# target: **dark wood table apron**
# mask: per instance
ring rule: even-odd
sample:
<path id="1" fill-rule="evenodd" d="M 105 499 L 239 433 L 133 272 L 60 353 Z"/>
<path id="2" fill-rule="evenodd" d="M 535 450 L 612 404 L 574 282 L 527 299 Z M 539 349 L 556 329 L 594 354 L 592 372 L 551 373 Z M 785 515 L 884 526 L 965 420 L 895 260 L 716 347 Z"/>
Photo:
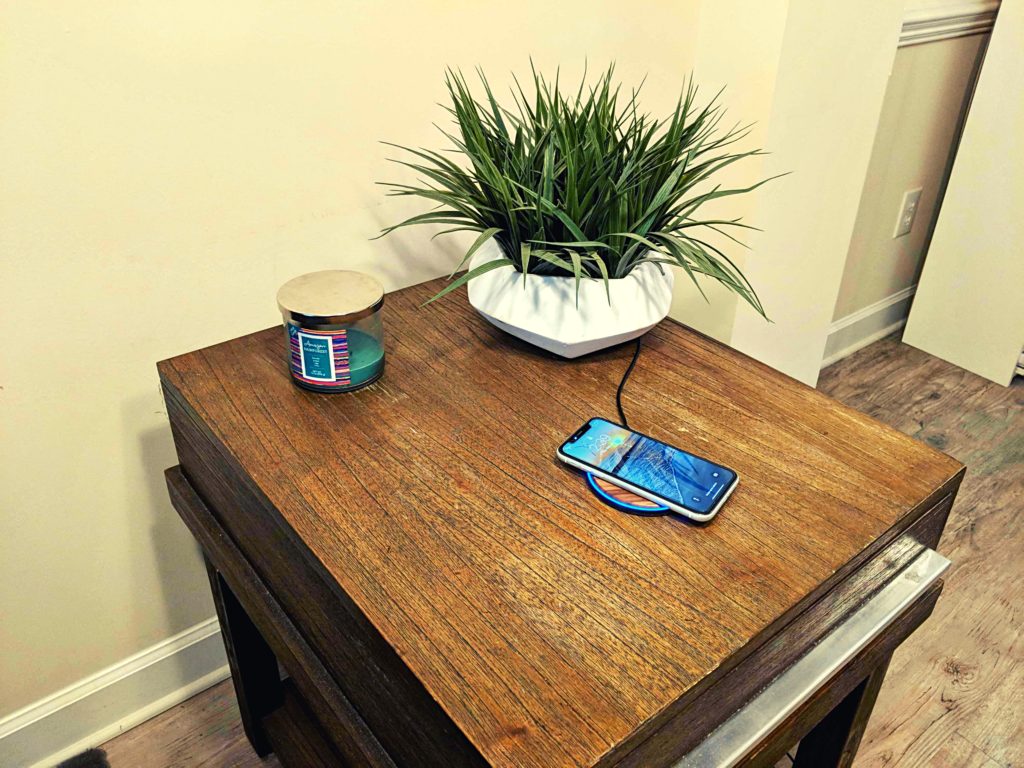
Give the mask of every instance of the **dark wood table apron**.
<path id="1" fill-rule="evenodd" d="M 159 368 L 180 465 L 166 473 L 172 501 L 204 550 L 246 731 L 258 754 L 276 751 L 286 765 L 671 766 L 938 540 L 964 471 L 948 457 L 670 320 L 650 331 L 623 400 L 633 428 L 739 471 L 739 487 L 713 523 L 697 525 L 676 517 L 635 518 L 598 503 L 579 475 L 554 457 L 558 444 L 591 415 L 614 418 L 614 392 L 632 353 L 631 344 L 569 362 L 536 350 L 487 325 L 458 291 L 420 310 L 442 283 L 435 281 L 388 295 L 385 307 L 387 370 L 379 383 L 353 393 L 325 395 L 298 390 L 288 378 L 283 330 L 274 328 L 162 362 Z M 850 764 L 892 651 L 928 616 L 942 588 L 939 580 L 760 745 L 744 764 L 768 765 L 803 737 L 797 763 L 812 767 Z"/>

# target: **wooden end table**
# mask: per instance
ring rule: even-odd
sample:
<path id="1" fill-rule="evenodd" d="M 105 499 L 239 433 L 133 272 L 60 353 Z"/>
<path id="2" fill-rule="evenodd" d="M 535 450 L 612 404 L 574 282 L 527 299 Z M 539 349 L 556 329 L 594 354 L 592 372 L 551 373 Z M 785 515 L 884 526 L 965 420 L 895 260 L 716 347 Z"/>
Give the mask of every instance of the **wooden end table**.
<path id="1" fill-rule="evenodd" d="M 958 462 L 712 340 L 667 320 L 649 333 L 623 400 L 632 427 L 739 471 L 739 487 L 714 521 L 700 526 L 676 517 L 632 517 L 600 504 L 578 474 L 555 459 L 555 447 L 588 417 L 614 415 L 614 392 L 632 353 L 631 344 L 568 362 L 538 351 L 488 325 L 458 292 L 420 310 L 443 283 L 438 280 L 388 295 L 385 306 L 387 370 L 379 383 L 353 393 L 325 395 L 298 390 L 288 378 L 283 329 L 273 328 L 162 362 L 159 368 L 180 465 L 166 472 L 172 502 L 204 550 L 246 733 L 259 755 L 275 750 L 285 765 L 433 766 L 601 766 L 770 765 L 801 738 L 797 766 L 849 765 L 893 651 L 930 613 L 941 590 L 935 548 L 965 470 Z M 854 630 L 888 598 L 889 616 L 866 635 Z M 856 635 L 841 655 L 833 647 Z"/>

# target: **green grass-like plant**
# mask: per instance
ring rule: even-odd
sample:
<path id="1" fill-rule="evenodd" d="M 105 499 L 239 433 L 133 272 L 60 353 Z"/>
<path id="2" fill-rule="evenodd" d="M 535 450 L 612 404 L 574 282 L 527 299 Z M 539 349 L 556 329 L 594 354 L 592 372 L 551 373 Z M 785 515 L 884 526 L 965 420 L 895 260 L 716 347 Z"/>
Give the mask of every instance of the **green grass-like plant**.
<path id="1" fill-rule="evenodd" d="M 719 130 L 724 110 L 713 101 L 699 110 L 695 104 L 697 89 L 691 78 L 671 115 L 660 122 L 638 111 L 638 90 L 620 100 L 621 86 L 613 84 L 614 64 L 588 90 L 582 81 L 574 97 L 564 97 L 558 89 L 533 70 L 535 96 L 530 102 L 516 79 L 514 112 L 498 104 L 482 70 L 477 70 L 486 96 L 486 106 L 475 99 L 461 73 L 448 70 L 446 80 L 459 135 L 442 132 L 469 162 L 465 168 L 444 154 L 426 149 L 417 150 L 389 144 L 416 156 L 412 161 L 395 160 L 420 174 L 422 187 L 386 182 L 390 195 L 419 197 L 439 204 L 437 208 L 384 229 L 381 236 L 411 224 L 453 225 L 437 235 L 467 230 L 480 233 L 451 277 L 492 237 L 498 242 L 505 256 L 472 269 L 441 291 L 431 302 L 489 270 L 510 266 L 525 274 L 574 277 L 577 289 L 582 279 L 603 279 L 610 300 L 609 280 L 622 278 L 641 263 L 682 267 L 706 299 L 696 275 L 711 277 L 742 297 L 762 316 L 766 314 L 752 286 L 735 264 L 718 248 L 708 242 L 702 232 L 715 231 L 738 243 L 725 228 L 746 226 L 738 220 L 696 219 L 700 205 L 714 199 L 749 192 L 768 180 L 743 189 L 712 188 L 697 194 L 693 189 L 723 167 L 761 151 L 733 153 L 725 149 L 745 136 L 750 127 Z"/>

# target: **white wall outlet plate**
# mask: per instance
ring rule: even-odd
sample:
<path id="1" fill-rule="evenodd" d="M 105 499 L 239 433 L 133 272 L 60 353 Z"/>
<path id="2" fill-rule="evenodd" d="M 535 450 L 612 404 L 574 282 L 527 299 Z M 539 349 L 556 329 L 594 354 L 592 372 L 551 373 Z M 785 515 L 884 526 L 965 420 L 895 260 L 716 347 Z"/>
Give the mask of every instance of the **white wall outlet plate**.
<path id="1" fill-rule="evenodd" d="M 893 237 L 895 239 L 907 234 L 911 231 L 923 189 L 919 188 L 913 190 L 909 190 L 904 193 Z"/>

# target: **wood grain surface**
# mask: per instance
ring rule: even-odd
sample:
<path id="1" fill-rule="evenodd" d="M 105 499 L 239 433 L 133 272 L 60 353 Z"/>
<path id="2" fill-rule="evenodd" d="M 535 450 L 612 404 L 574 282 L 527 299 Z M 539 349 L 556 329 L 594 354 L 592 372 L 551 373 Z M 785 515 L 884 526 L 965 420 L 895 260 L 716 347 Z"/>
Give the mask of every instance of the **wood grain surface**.
<path id="1" fill-rule="evenodd" d="M 231 595 L 253 623 L 261 638 L 271 649 L 279 664 L 289 672 L 291 685 L 301 690 L 305 698 L 305 706 L 313 710 L 319 724 L 326 724 L 336 748 L 343 751 L 351 765 L 393 768 L 394 764 L 315 651 L 303 634 L 269 591 L 234 542 L 217 524 L 208 509 L 177 467 L 166 472 L 171 501 L 203 549 L 211 570 L 217 574 L 217 593 L 215 599 L 223 602 L 225 595 Z M 244 723 L 252 713 L 244 702 L 250 685 L 266 687 L 266 668 L 257 668 L 248 681 L 238 675 L 238 664 L 232 664 L 233 680 Z M 225 644 L 230 663 L 232 639 L 225 633 Z M 402 710 L 393 710 L 392 719 L 401 723 Z M 253 748 L 259 751 L 261 742 L 250 738 Z M 269 719 L 264 711 L 258 713 L 263 724 Z M 449 740 L 450 752 L 456 753 L 455 745 Z M 378 690 L 378 697 L 388 699 Z"/>
<path id="2" fill-rule="evenodd" d="M 336 752 L 329 737 L 315 726 L 315 716 L 306 709 L 292 681 L 284 680 L 284 704 L 264 719 L 263 724 L 273 745 L 273 752 L 284 765 L 308 768 L 351 768 L 351 764 Z"/>
<path id="3" fill-rule="evenodd" d="M 614 413 L 614 391 L 631 354 L 623 347 L 569 362 L 540 352 L 488 326 L 457 293 L 419 310 L 440 284 L 435 281 L 387 296 L 385 307 L 387 370 L 382 381 L 352 394 L 322 395 L 299 390 L 289 381 L 280 327 L 166 361 L 159 368 L 169 403 L 208 430 L 239 483 L 271 504 L 287 525 L 282 540 L 264 540 L 265 551 L 301 547 L 383 640 L 491 765 L 595 765 L 609 762 L 621 746 L 656 731 L 695 687 L 750 653 L 894 538 L 959 484 L 962 467 L 941 453 L 672 322 L 652 330 L 623 400 L 631 422 L 640 432 L 738 470 L 740 485 L 714 522 L 700 527 L 675 517 L 643 518 L 620 514 L 597 501 L 577 474 L 554 459 L 556 446 L 588 417 Z"/>

